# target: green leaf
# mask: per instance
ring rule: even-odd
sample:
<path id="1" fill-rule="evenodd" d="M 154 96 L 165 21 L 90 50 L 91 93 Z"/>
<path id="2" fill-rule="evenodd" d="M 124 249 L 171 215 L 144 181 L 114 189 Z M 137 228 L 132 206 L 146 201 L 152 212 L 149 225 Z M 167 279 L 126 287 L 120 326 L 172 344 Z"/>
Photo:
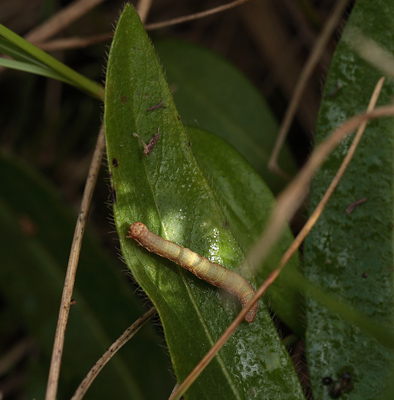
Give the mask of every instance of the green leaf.
<path id="1" fill-rule="evenodd" d="M 192 145 L 192 151 L 200 167 L 224 213 L 233 235 L 245 255 L 261 234 L 262 229 L 269 217 L 274 205 L 274 196 L 262 179 L 252 167 L 246 163 L 244 158 L 231 147 L 218 137 L 198 129 L 189 127 L 187 133 Z M 284 322 L 295 332 L 302 336 L 304 332 L 304 317 L 300 316 L 303 308 L 299 290 L 294 286 L 294 275 L 299 269 L 299 258 L 296 254 L 291 259 L 282 273 L 266 293 L 269 305 L 280 319 Z M 264 281 L 272 270 L 279 262 L 283 254 L 294 240 L 291 231 L 287 229 L 281 240 L 273 250 L 264 265 L 258 271 L 257 279 L 260 283 Z"/>
<path id="2" fill-rule="evenodd" d="M 102 86 L 95 82 L 88 79 L 70 68 L 16 34 L 0 23 L 0 35 L 11 43 L 7 46 L 4 41 L 2 44 L 3 50 L 9 49 L 13 56 L 17 55 L 19 50 L 19 54 L 18 58 L 23 58 L 26 60 L 28 55 L 37 61 L 30 61 L 32 68 L 29 72 L 39 73 L 39 75 L 43 75 L 42 70 L 38 71 L 37 68 L 33 68 L 33 65 L 37 67 L 37 63 L 41 63 L 54 71 L 52 77 L 71 84 L 95 97 L 99 99 L 103 99 L 103 90 Z M 21 64 L 16 62 L 12 63 L 6 63 L 2 60 L 2 65 L 12 68 L 21 69 Z M 63 78 L 57 77 L 57 74 L 62 77 Z"/>
<path id="3" fill-rule="evenodd" d="M 126 237 L 130 223 L 141 220 L 154 232 L 232 269 L 236 269 L 243 257 L 243 252 L 233 233 L 233 222 L 229 220 L 209 181 L 204 175 L 194 157 L 191 143 L 180 120 L 159 62 L 138 16 L 130 5 L 126 5 L 117 26 L 110 52 L 107 70 L 104 120 L 107 143 L 107 153 L 112 182 L 116 195 L 114 214 L 123 256 L 134 277 L 158 309 L 175 372 L 180 383 L 201 359 L 236 315 L 240 307 L 238 302 L 175 264 L 148 252 Z M 305 398 L 290 359 L 279 338 L 266 307 L 261 301 L 256 321 L 248 325 L 244 322 L 187 393 L 187 399 L 237 398 Z M 144 156 L 142 146 L 132 133 L 137 133 L 145 142 L 149 141 L 159 129 L 160 137 L 149 157 Z M 243 273 L 256 287 L 257 281 L 245 269 Z M 147 110 L 161 101 L 166 108 Z M 227 174 L 224 170 L 211 173 Z"/>
<path id="4" fill-rule="evenodd" d="M 393 167 L 394 119 L 387 118 L 372 122 L 368 125 L 358 149 L 346 173 L 322 215 L 306 241 L 305 250 L 305 272 L 307 277 L 335 295 L 342 298 L 380 324 L 393 331 Z M 331 387 L 322 385 L 322 378 L 329 376 L 337 382 L 345 371 L 351 374 L 351 385 L 342 388 L 343 398 L 377 399 L 382 394 L 385 385 L 393 370 L 393 352 L 364 332 L 310 299 L 307 305 L 307 318 L 306 351 L 311 382 L 315 398 L 330 398 Z M 392 19 L 394 4 L 389 1 L 376 3 L 365 0 L 359 0 L 355 5 L 332 62 L 325 86 L 317 127 L 317 143 L 325 138 L 333 129 L 353 115 L 365 111 L 374 87 L 381 75 L 379 71 L 361 59 L 351 47 L 351 28 L 356 27 L 390 52 L 394 54 Z M 313 180 L 311 191 L 311 210 L 315 207 L 335 174 L 351 142 L 350 138 L 342 143 Z M 386 80 L 379 102 L 384 105 L 392 101 L 394 90 L 393 80 Z M 349 205 L 363 198 L 367 199 L 348 215 L 345 211 Z M 347 389 L 350 395 L 344 395 Z"/>
<path id="5" fill-rule="evenodd" d="M 42 67 L 46 67 L 47 66 L 43 63 L 42 63 L 25 51 L 23 50 L 18 46 L 14 44 L 8 40 L 1 37 L 0 38 L 0 51 L 5 54 L 9 56 L 14 58 L 16 60 L 26 62 L 26 63 L 38 65 Z M 3 57 L 2 60 L 0 61 L 3 61 Z"/>
<path id="6" fill-rule="evenodd" d="M 44 398 L 47 378 L 63 284 L 77 213 L 65 207 L 63 199 L 30 166 L 22 165 L 0 153 L 0 178 L 4 189 L 0 195 L 0 251 L 4 261 L 0 269 L 0 285 L 2 297 L 11 308 L 19 323 L 34 340 L 39 353 L 42 380 L 34 381 L 29 376 L 31 384 L 22 391 L 25 398 Z M 83 244 L 73 297 L 77 303 L 71 308 L 62 363 L 58 398 L 70 398 L 91 367 L 108 347 L 133 322 L 142 315 L 143 311 L 132 294 L 132 289 L 124 277 L 121 266 L 102 252 L 101 248 L 88 229 Z M 102 399 L 112 398 L 159 399 L 164 388 L 171 389 L 171 377 L 167 370 L 168 363 L 150 327 L 144 327 L 139 333 L 104 369 L 87 393 L 87 398 Z M 35 375 L 38 371 L 37 359 L 33 359 Z M 4 326 L 10 321 L 2 320 L 0 325 Z M 155 377 L 154 382 L 149 378 L 152 373 Z"/>
<path id="7" fill-rule="evenodd" d="M 267 169 L 267 164 L 275 142 L 278 129 L 277 123 L 265 101 L 257 90 L 243 74 L 218 55 L 206 49 L 174 40 L 157 41 L 156 47 L 160 58 L 163 63 L 169 84 L 173 91 L 174 98 L 181 116 L 184 123 L 213 133 L 224 139 L 238 150 L 261 175 L 264 180 L 274 193 L 279 192 L 287 182 Z M 279 163 L 289 175 L 295 175 L 296 168 L 289 151 L 286 145 L 280 153 Z"/>
<path id="8" fill-rule="evenodd" d="M 55 71 L 54 70 L 31 63 L 28 63 L 10 59 L 0 58 L 0 66 L 13 69 L 22 71 L 50 78 L 59 80 L 71 85 L 74 84 L 73 83 L 60 74 Z"/>

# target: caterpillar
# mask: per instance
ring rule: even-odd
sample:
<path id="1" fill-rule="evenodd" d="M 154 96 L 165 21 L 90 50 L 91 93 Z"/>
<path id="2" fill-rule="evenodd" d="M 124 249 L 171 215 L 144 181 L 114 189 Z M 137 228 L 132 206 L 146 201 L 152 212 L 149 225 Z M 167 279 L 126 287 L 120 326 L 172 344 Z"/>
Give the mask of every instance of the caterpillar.
<path id="1" fill-rule="evenodd" d="M 128 238 L 132 238 L 140 245 L 149 251 L 174 262 L 191 272 L 199 278 L 217 287 L 222 288 L 232 294 L 236 295 L 243 307 L 251 300 L 255 293 L 254 289 L 248 281 L 238 274 L 226 268 L 219 264 L 212 262 L 205 257 L 201 256 L 187 248 L 165 239 L 153 233 L 141 222 L 136 222 L 130 225 Z M 254 321 L 258 308 L 258 302 L 256 302 L 246 315 L 245 320 L 249 323 Z"/>

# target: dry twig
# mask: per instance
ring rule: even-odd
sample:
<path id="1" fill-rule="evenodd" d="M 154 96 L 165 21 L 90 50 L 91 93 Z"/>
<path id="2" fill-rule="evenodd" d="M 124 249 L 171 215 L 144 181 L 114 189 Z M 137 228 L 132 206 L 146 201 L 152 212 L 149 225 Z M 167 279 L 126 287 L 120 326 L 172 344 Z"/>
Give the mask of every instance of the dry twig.
<path id="1" fill-rule="evenodd" d="M 291 124 L 307 83 L 328 42 L 331 36 L 336 28 L 345 8 L 349 1 L 350 0 L 340 0 L 337 3 L 330 17 L 326 23 L 312 50 L 310 55 L 303 69 L 299 78 L 289 105 L 287 109 L 279 131 L 277 139 L 268 164 L 269 169 L 281 176 L 288 178 L 287 174 L 281 170 L 277 163 L 277 159 Z"/>
<path id="2" fill-rule="evenodd" d="M 203 18 L 217 13 L 222 12 L 242 4 L 249 0 L 235 0 L 233 2 L 204 11 L 190 15 L 176 18 L 169 20 L 161 22 L 146 24 L 145 26 L 146 30 L 153 30 L 170 26 L 190 21 Z"/>
<path id="3" fill-rule="evenodd" d="M 113 35 L 112 31 L 107 33 L 83 37 L 72 37 L 60 39 L 56 39 L 48 41 L 37 43 L 35 45 L 45 51 L 53 51 L 71 49 L 82 48 L 111 39 Z"/>
<path id="4" fill-rule="evenodd" d="M 96 184 L 103 155 L 105 148 L 104 127 L 101 127 L 90 167 L 88 176 L 84 191 L 78 219 L 76 225 L 68 264 L 63 291 L 60 308 L 54 343 L 50 368 L 47 386 L 46 400 L 55 400 L 57 391 L 60 369 L 65 337 L 65 333 L 68 320 L 69 313 L 72 295 L 79 258 L 83 237 L 90 209 L 94 188 Z"/>
<path id="5" fill-rule="evenodd" d="M 364 121 L 359 127 L 351 145 L 340 167 L 321 200 L 289 248 L 283 256 L 275 271 L 275 277 L 278 276 L 281 271 L 299 247 L 317 221 L 345 172 L 354 154 L 364 132 L 368 121 Z M 368 113 L 374 109 L 384 82 L 384 78 L 381 78 L 378 82 L 375 88 L 368 106 L 367 111 Z"/>
<path id="6" fill-rule="evenodd" d="M 102 159 L 105 149 L 105 144 L 104 127 L 102 126 L 100 130 L 92 159 L 80 209 L 79 217 L 76 224 L 71 250 L 63 291 L 53 349 L 48 381 L 47 385 L 46 400 L 55 400 L 56 396 L 60 372 L 61 360 L 64 346 L 65 334 L 71 302 L 71 298 L 73 290 L 81 246 L 95 186 L 97 181 Z M 103 0 L 80 0 L 79 4 L 83 3 L 85 5 Z"/>
<path id="7" fill-rule="evenodd" d="M 64 8 L 63 8 L 58 12 L 42 24 L 29 32 L 24 38 L 32 43 L 43 42 L 56 34 L 68 26 L 73 22 L 85 14 L 91 9 L 105 0 L 76 0 Z"/>
<path id="8" fill-rule="evenodd" d="M 140 17 L 142 21 L 146 21 L 148 14 L 152 4 L 152 0 L 140 0 L 140 2 L 139 2 L 136 10 Z"/>
<path id="9" fill-rule="evenodd" d="M 81 383 L 74 394 L 71 400 L 78 400 L 82 399 L 93 382 L 103 368 L 122 347 L 122 346 L 128 342 L 149 319 L 156 313 L 156 309 L 153 307 L 130 326 L 108 349 L 92 368 Z"/>
<path id="10" fill-rule="evenodd" d="M 72 37 L 47 41 L 47 39 L 55 34 L 67 25 L 65 18 L 68 18 L 68 24 L 81 15 L 71 12 L 63 15 L 62 10 L 36 30 L 32 31 L 25 38 L 33 43 L 38 47 L 46 51 L 50 51 L 70 49 L 81 48 L 108 40 L 113 37 L 113 33 L 109 32 L 85 37 Z M 198 13 L 161 22 L 148 24 L 144 25 L 146 30 L 153 30 L 178 24 L 189 21 L 203 18 L 233 8 L 249 0 L 236 0 L 231 3 Z M 147 16 L 153 0 L 144 0 L 139 3 L 137 10 L 143 22 Z M 62 25 L 56 25 L 59 20 Z M 104 0 L 94 0 L 100 2 Z"/>

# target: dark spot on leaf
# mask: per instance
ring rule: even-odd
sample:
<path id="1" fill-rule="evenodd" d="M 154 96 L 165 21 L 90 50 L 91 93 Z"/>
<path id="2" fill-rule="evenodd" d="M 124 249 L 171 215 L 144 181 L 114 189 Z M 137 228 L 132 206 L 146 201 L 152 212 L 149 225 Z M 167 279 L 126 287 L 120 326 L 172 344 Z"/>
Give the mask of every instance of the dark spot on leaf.
<path id="1" fill-rule="evenodd" d="M 332 384 L 333 382 L 332 378 L 330 377 L 324 377 L 322 380 L 323 385 L 327 386 Z"/>
<path id="2" fill-rule="evenodd" d="M 342 375 L 342 380 L 348 382 L 351 378 L 351 374 L 348 372 L 344 372 Z"/>
<path id="3" fill-rule="evenodd" d="M 118 162 L 116 158 L 113 158 L 112 161 L 113 166 L 116 168 L 118 167 Z"/>

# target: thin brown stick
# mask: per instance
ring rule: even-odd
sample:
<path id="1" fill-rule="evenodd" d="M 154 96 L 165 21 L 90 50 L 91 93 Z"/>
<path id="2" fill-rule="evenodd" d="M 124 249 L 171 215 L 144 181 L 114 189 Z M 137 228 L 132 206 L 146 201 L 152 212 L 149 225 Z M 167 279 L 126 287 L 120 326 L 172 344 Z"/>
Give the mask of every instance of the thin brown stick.
<path id="1" fill-rule="evenodd" d="M 51 36 L 52 32 L 48 30 L 45 34 L 41 34 L 37 39 L 33 36 L 36 46 L 46 51 L 64 50 L 67 49 L 81 48 L 107 40 L 113 37 L 113 33 L 109 32 L 85 37 L 72 37 L 61 39 L 55 39 L 47 42 L 45 38 Z M 239 5 L 249 0 L 237 0 L 229 4 L 221 6 L 205 11 L 191 15 L 177 18 L 158 23 L 146 24 L 144 29 L 149 30 L 158 29 L 164 27 L 173 25 L 192 20 L 198 19 L 224 11 Z M 148 14 L 152 1 L 150 0 L 142 0 L 137 9 L 142 21 L 144 21 Z"/>
<path id="2" fill-rule="evenodd" d="M 279 274 L 284 267 L 304 240 L 317 221 L 345 172 L 355 152 L 367 125 L 367 121 L 364 121 L 359 127 L 351 145 L 342 163 L 335 176 L 331 182 L 328 188 L 313 212 L 287 251 L 286 251 L 277 267 Z M 378 82 L 375 87 L 368 106 L 367 111 L 368 112 L 372 111 L 376 105 L 378 99 L 384 82 L 385 78 L 381 78 Z"/>
<path id="3" fill-rule="evenodd" d="M 273 245 L 284 228 L 288 220 L 292 218 L 304 199 L 308 192 L 308 186 L 314 173 L 320 166 L 326 158 L 344 138 L 361 124 L 366 121 L 373 119 L 390 116 L 394 115 L 394 105 L 386 105 L 369 112 L 351 118 L 334 131 L 327 139 L 320 144 L 312 154 L 309 160 L 294 179 L 278 197 L 277 202 L 266 230 L 249 253 L 247 257 L 247 265 L 257 268 L 260 263 L 265 260 L 269 249 Z"/>
<path id="4" fill-rule="evenodd" d="M 56 39 L 48 41 L 43 42 L 35 43 L 35 45 L 45 51 L 51 51 L 71 49 L 82 48 L 98 43 L 111 39 L 113 35 L 112 31 L 107 33 L 83 37 L 72 37 L 61 39 Z"/>
<path id="5" fill-rule="evenodd" d="M 46 400 L 55 400 L 57 391 L 62 356 L 64 344 L 65 334 L 67 324 L 75 278 L 83 236 L 89 212 L 94 189 L 96 184 L 105 148 L 104 125 L 100 130 L 90 167 L 80 209 L 79 217 L 76 224 L 65 281 L 60 308 L 53 349 L 51 362 L 47 386 Z M 101 0 L 81 0 L 80 3 L 89 4 L 93 1 L 103 1 Z"/>
<path id="6" fill-rule="evenodd" d="M 142 21 L 146 21 L 146 20 L 152 4 L 152 0 L 140 0 L 136 9 Z"/>
<path id="7" fill-rule="evenodd" d="M 6 351 L 2 353 L 0 360 L 0 377 L 2 377 L 10 371 L 14 369 L 16 365 L 20 365 L 22 359 L 26 359 L 27 355 L 31 352 L 34 347 L 34 340 L 30 337 L 25 337 L 20 340 L 15 344 L 11 347 L 6 349 Z"/>
<path id="8" fill-rule="evenodd" d="M 44 41 L 53 36 L 68 26 L 98 4 L 105 0 L 75 0 L 67 6 L 63 8 L 58 12 L 39 26 L 30 31 L 25 37 L 25 39 L 32 43 L 44 42 Z"/>
<path id="9" fill-rule="evenodd" d="M 99 133 L 88 176 L 83 195 L 78 219 L 76 225 L 68 264 L 63 291 L 60 308 L 54 343 L 50 368 L 47 386 L 46 400 L 55 400 L 57 391 L 59 376 L 67 323 L 77 267 L 81 248 L 82 240 L 88 217 L 93 193 L 105 148 L 104 127 L 102 126 Z"/>
<path id="10" fill-rule="evenodd" d="M 57 391 L 60 372 L 61 360 L 64 346 L 65 334 L 67 324 L 75 278 L 83 236 L 89 212 L 94 189 L 96 184 L 105 148 L 104 126 L 102 126 L 99 133 L 89 171 L 82 199 L 79 216 L 76 225 L 64 285 L 59 314 L 54 343 L 45 400 L 55 400 Z"/>
<path id="11" fill-rule="evenodd" d="M 77 389 L 73 396 L 70 400 L 78 400 L 82 399 L 93 382 L 100 372 L 104 367 L 111 359 L 138 331 L 150 318 L 156 314 L 156 310 L 153 306 L 152 308 L 136 321 L 128 328 L 124 332 L 108 349 L 96 363 L 88 373 Z"/>
<path id="12" fill-rule="evenodd" d="M 263 262 L 269 251 L 261 251 L 260 246 L 272 246 L 278 238 L 289 216 L 293 216 L 306 195 L 309 182 L 315 172 L 321 165 L 325 159 L 346 136 L 360 125 L 371 119 L 390 116 L 394 116 L 394 106 L 383 106 L 370 112 L 351 118 L 333 132 L 315 151 L 308 162 L 293 181 L 282 193 L 279 198 L 268 226 L 257 245 L 259 251 L 252 249 L 252 256 L 248 256 L 249 263 L 253 266 Z M 170 400 L 176 400 L 180 398 L 197 378 L 226 342 L 242 321 L 250 308 L 259 300 L 267 289 L 275 280 L 281 271 L 277 268 L 271 273 L 257 291 L 252 300 L 245 306 L 219 339 L 185 380 L 180 386 L 178 390 L 170 397 Z M 286 216 L 282 219 L 282 214 Z"/>
<path id="13" fill-rule="evenodd" d="M 394 57 L 389 51 L 380 44 L 369 37 L 365 36 L 359 28 L 352 26 L 347 29 L 347 33 L 344 37 L 344 41 L 366 61 L 384 74 L 389 77 L 394 78 Z"/>
<path id="14" fill-rule="evenodd" d="M 179 387 L 178 381 L 174 386 L 174 387 L 170 395 L 170 399 L 172 395 L 175 394 Z"/>
<path id="15" fill-rule="evenodd" d="M 203 18 L 217 13 L 222 12 L 242 4 L 249 0 L 235 0 L 233 2 L 204 11 L 190 15 L 176 18 L 161 22 L 146 24 L 145 27 L 146 30 L 153 30 L 174 25 L 194 20 Z"/>
<path id="16" fill-rule="evenodd" d="M 280 152 L 301 99 L 307 83 L 327 44 L 338 24 L 345 8 L 349 1 L 350 0 L 339 0 L 336 4 L 332 13 L 315 43 L 307 61 L 304 66 L 296 85 L 294 92 L 280 128 L 277 139 L 268 164 L 269 169 L 281 176 L 288 178 L 287 174 L 278 166 L 277 161 Z"/>

